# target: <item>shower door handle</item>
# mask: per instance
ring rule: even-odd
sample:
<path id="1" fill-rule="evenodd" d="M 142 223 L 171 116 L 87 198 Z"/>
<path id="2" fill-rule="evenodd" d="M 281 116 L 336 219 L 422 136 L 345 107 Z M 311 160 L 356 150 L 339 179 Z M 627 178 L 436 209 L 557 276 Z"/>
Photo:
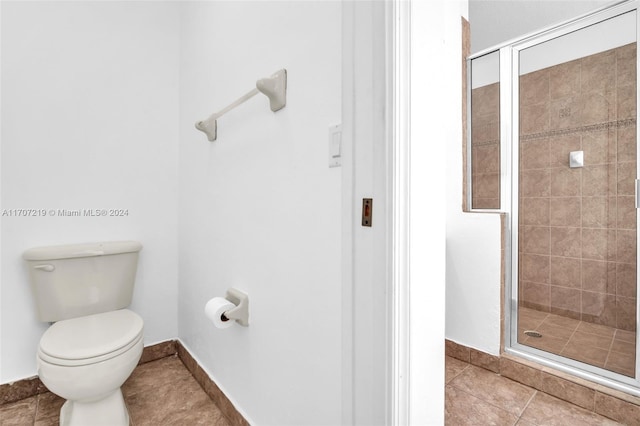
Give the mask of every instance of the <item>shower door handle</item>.
<path id="1" fill-rule="evenodd" d="M 636 209 L 640 208 L 640 202 L 639 198 L 640 188 L 640 179 L 636 179 L 635 182 L 635 207 Z"/>

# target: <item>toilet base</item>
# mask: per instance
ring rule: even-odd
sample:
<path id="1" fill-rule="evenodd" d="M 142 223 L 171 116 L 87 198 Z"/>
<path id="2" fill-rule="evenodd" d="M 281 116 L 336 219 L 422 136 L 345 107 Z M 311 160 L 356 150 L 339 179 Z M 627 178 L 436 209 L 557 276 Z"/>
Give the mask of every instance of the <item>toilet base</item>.
<path id="1" fill-rule="evenodd" d="M 89 402 L 83 401 L 75 401 L 67 400 L 63 405 L 60 412 L 60 426 L 84 426 L 88 425 L 99 426 L 129 426 L 129 417 L 128 413 L 121 390 L 118 388 L 117 390 L 103 398 L 98 400 Z"/>

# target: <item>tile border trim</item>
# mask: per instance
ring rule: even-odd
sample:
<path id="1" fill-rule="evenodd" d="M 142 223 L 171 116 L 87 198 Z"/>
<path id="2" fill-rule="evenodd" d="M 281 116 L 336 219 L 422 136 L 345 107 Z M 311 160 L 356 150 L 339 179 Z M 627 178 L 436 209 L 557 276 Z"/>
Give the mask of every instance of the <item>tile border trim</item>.
<path id="1" fill-rule="evenodd" d="M 520 134 L 520 141 L 523 142 L 549 137 L 563 136 L 578 133 L 589 133 L 628 127 L 632 126 L 636 124 L 636 118 L 626 118 L 628 119 L 623 119 L 588 125 L 578 127 L 553 130 L 529 134 Z"/>
<path id="2" fill-rule="evenodd" d="M 499 356 L 491 355 L 449 340 L 445 338 L 445 355 L 478 367 L 483 368 L 552 396 L 624 424 L 640 424 L 640 398 L 582 379 L 536 363 L 503 353 Z"/>
<path id="3" fill-rule="evenodd" d="M 218 407 L 232 426 L 249 426 L 249 424 L 215 383 L 202 368 L 184 346 L 177 340 L 170 340 L 145 347 L 138 365 L 175 355 L 179 358 L 201 387 Z M 46 387 L 37 376 L 32 377 L 0 385 L 0 406 L 48 392 Z"/>

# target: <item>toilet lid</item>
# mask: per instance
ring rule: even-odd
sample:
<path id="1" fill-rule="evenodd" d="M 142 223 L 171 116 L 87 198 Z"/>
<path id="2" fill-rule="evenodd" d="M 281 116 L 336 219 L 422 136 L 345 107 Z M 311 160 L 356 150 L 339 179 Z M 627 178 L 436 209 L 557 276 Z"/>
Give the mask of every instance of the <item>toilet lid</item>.
<path id="1" fill-rule="evenodd" d="M 114 311 L 65 320 L 54 323 L 44 334 L 40 341 L 40 352 L 46 356 L 62 360 L 83 360 L 102 356 L 119 350 L 137 340 L 141 337 L 143 328 L 143 320 L 138 314 L 126 309 Z"/>

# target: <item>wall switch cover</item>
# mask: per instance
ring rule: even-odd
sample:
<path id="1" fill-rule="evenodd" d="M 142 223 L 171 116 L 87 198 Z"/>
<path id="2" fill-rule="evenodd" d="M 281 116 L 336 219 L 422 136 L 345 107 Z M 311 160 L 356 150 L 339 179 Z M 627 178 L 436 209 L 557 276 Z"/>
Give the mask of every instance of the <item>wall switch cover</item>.
<path id="1" fill-rule="evenodd" d="M 333 125 L 329 127 L 328 142 L 328 159 L 330 168 L 337 167 L 341 167 L 342 141 L 342 127 L 339 123 L 338 125 Z"/>

